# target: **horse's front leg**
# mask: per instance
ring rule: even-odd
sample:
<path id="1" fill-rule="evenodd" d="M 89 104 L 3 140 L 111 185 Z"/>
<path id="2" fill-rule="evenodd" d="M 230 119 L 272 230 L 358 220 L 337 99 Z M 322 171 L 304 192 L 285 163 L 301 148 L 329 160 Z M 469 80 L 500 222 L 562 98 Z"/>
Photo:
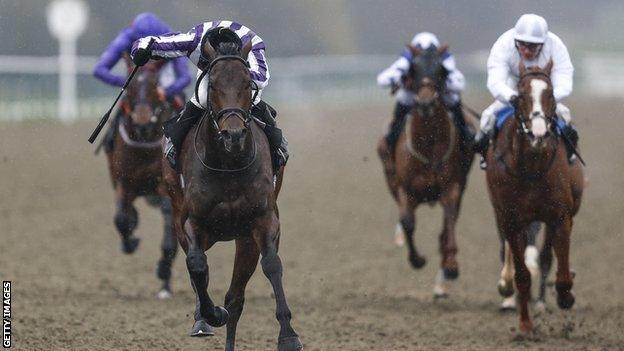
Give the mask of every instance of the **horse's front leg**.
<path id="1" fill-rule="evenodd" d="M 554 249 L 557 260 L 556 286 L 557 296 L 557 303 L 561 309 L 569 309 L 575 304 L 575 298 L 572 292 L 573 281 L 569 266 L 569 259 L 570 239 L 572 224 L 572 218 L 568 217 L 563 219 L 553 228 L 554 236 Z"/>
<path id="2" fill-rule="evenodd" d="M 252 233 L 262 255 L 261 264 L 263 272 L 270 282 L 273 289 L 276 301 L 276 318 L 280 325 L 280 330 L 278 340 L 278 351 L 293 351 L 302 350 L 303 348 L 297 334 L 291 325 L 291 312 L 287 304 L 282 282 L 283 267 L 278 252 L 278 247 L 280 232 L 279 221 L 275 212 L 271 212 L 256 222 Z"/>
<path id="3" fill-rule="evenodd" d="M 531 276 L 524 260 L 524 253 L 526 246 L 526 236 L 522 228 L 514 225 L 506 225 L 504 228 L 504 233 L 512 253 L 515 272 L 515 281 L 518 292 L 518 296 L 520 312 L 520 331 L 523 333 L 529 333 L 533 328 L 533 326 L 529 316 L 528 308 L 528 304 L 530 296 Z"/>
<path id="4" fill-rule="evenodd" d="M 121 236 L 122 241 L 121 246 L 122 253 L 131 254 L 137 249 L 140 239 L 133 234 L 138 224 L 138 214 L 135 207 L 132 205 L 137 196 L 126 188 L 122 182 L 118 181 L 115 186 L 116 208 L 116 212 L 114 218 L 114 222 L 117 229 Z"/>
<path id="5" fill-rule="evenodd" d="M 460 184 L 456 183 L 450 185 L 448 189 L 441 195 L 440 200 L 444 212 L 443 227 L 439 239 L 439 251 L 442 256 L 441 265 L 445 279 L 456 279 L 459 275 L 458 263 L 456 259 L 456 255 L 458 250 L 457 246 L 455 229 L 461 201 L 461 189 Z"/>
<path id="6" fill-rule="evenodd" d="M 420 269 L 426 264 L 426 259 L 418 253 L 414 243 L 414 233 L 416 224 L 415 211 L 415 207 L 409 196 L 402 186 L 398 191 L 399 207 L 400 217 L 399 221 L 408 245 L 408 258 L 413 268 Z"/>
<path id="7" fill-rule="evenodd" d="M 209 295 L 207 290 L 209 281 L 209 269 L 205 252 L 211 246 L 207 244 L 206 235 L 191 219 L 188 237 L 189 246 L 186 259 L 187 268 L 191 279 L 191 283 L 196 295 L 197 300 L 194 316 L 195 321 L 190 336 L 198 336 L 213 335 L 212 329 L 208 326 L 217 327 L 223 326 L 227 321 L 228 317 L 228 313 L 226 309 L 220 306 L 215 306 Z"/>
<path id="8" fill-rule="evenodd" d="M 163 216 L 164 224 L 163 238 L 161 244 L 161 249 L 162 255 L 157 267 L 157 277 L 163 281 L 161 289 L 157 295 L 158 299 L 166 299 L 172 296 L 170 284 L 172 265 L 177 252 L 178 244 L 173 229 L 172 206 L 170 198 L 167 196 L 162 196 L 161 211 Z"/>
<path id="9" fill-rule="evenodd" d="M 225 306 L 229 314 L 227 325 L 226 351 L 233 351 L 235 348 L 235 341 L 237 324 L 242 313 L 245 299 L 245 289 L 248 282 L 254 272 L 258 262 L 259 254 L 258 244 L 252 239 L 238 239 L 236 242 L 236 250 L 232 280 L 228 291 L 225 297 Z"/>

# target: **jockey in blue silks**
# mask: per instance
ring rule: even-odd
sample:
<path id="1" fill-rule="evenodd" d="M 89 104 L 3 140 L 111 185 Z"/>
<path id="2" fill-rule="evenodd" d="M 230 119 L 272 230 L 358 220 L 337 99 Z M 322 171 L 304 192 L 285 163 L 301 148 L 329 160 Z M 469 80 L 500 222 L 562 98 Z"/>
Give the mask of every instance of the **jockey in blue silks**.
<path id="1" fill-rule="evenodd" d="M 134 41 L 140 38 L 151 35 L 158 35 L 171 32 L 171 28 L 155 15 L 147 12 L 136 16 L 131 25 L 123 29 L 109 45 L 100 57 L 94 68 L 93 73 L 95 77 L 108 84 L 113 86 L 122 87 L 126 80 L 126 77 L 117 75 L 111 72 L 112 68 L 116 65 L 125 53 L 129 54 Z M 174 58 L 162 68 L 159 77 L 159 81 L 164 90 L 167 99 L 173 102 L 176 108 L 181 108 L 181 105 L 185 99 L 183 93 L 184 88 L 190 84 L 191 78 L 187 64 L 183 58 Z M 113 120 L 112 125 L 104 139 L 104 145 L 107 151 L 112 150 L 115 135 L 116 127 L 122 112 L 120 110 Z"/>
<path id="2" fill-rule="evenodd" d="M 377 76 L 378 85 L 391 88 L 393 93 L 397 97 L 392 121 L 385 137 L 390 153 L 394 155 L 393 151 L 405 124 L 406 116 L 413 106 L 415 93 L 403 86 L 403 79 L 408 73 L 414 58 L 411 50 L 405 49 L 396 61 Z M 451 112 L 454 121 L 461 133 L 463 141 L 469 137 L 462 110 L 461 94 L 465 86 L 465 80 L 461 71 L 457 69 L 454 56 L 447 50 L 442 55 L 442 64 L 448 73 L 442 99 L 447 109 Z M 431 47 L 440 48 L 440 42 L 434 34 L 427 32 L 416 33 L 409 45 L 425 50 Z"/>

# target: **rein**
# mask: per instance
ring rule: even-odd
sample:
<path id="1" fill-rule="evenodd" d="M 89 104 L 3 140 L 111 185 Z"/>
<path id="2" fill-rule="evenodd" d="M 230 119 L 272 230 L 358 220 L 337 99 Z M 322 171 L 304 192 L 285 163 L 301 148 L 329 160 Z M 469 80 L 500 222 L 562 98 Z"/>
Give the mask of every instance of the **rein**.
<path id="1" fill-rule="evenodd" d="M 225 108 L 219 111 L 215 114 L 210 101 L 210 81 L 208 81 L 207 101 L 207 105 L 203 114 L 195 131 L 193 145 L 195 154 L 204 168 L 214 172 L 233 173 L 246 170 L 254 164 L 257 158 L 257 146 L 253 138 L 253 129 L 249 128 L 252 119 L 250 111 L 246 111 L 240 108 Z M 253 155 L 250 162 L 239 168 L 234 169 L 220 168 L 209 166 L 199 154 L 197 147 L 197 138 L 202 125 L 206 117 L 210 118 L 212 123 L 212 127 L 220 137 L 221 133 L 219 129 L 218 121 L 222 119 L 226 120 L 232 116 L 234 116 L 240 119 L 252 134 L 253 148 Z M 219 56 L 212 60 L 208 68 L 203 71 L 198 78 L 195 88 L 195 100 L 201 105 L 198 92 L 201 82 L 205 76 L 209 74 L 217 62 L 227 60 L 236 60 L 241 62 L 247 67 L 249 67 L 248 62 L 240 56 L 236 55 L 224 55 Z M 251 83 L 255 91 L 251 101 L 254 102 L 259 92 L 259 90 L 256 83 L 252 79 Z"/>
<path id="2" fill-rule="evenodd" d="M 139 142 L 131 139 L 128 134 L 125 128 L 124 123 L 120 123 L 118 129 L 120 135 L 123 141 L 127 146 L 135 148 L 145 148 L 143 149 L 160 148 L 161 146 L 161 140 L 158 140 L 150 142 Z"/>

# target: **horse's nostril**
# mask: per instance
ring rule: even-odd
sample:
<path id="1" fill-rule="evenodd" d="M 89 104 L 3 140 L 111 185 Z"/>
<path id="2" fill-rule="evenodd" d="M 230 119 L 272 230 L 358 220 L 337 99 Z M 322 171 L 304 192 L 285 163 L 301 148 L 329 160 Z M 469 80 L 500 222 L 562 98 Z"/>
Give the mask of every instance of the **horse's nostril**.
<path id="1" fill-rule="evenodd" d="M 532 111 L 532 116 L 535 117 L 536 117 L 540 116 L 540 112 L 538 111 L 534 111 L 533 113 Z"/>

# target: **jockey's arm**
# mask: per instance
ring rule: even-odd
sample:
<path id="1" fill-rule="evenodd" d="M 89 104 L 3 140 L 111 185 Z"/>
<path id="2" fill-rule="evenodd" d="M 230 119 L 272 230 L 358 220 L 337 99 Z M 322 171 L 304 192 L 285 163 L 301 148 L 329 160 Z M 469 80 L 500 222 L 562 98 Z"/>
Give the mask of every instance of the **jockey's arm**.
<path id="1" fill-rule="evenodd" d="M 249 64 L 250 78 L 258 85 L 258 89 L 262 90 L 268 83 L 270 75 L 265 55 L 265 47 L 263 42 L 254 44 L 252 39 L 252 50 L 248 53 L 247 61 Z"/>
<path id="2" fill-rule="evenodd" d="M 384 87 L 390 87 L 401 84 L 401 78 L 409 69 L 410 62 L 405 56 L 401 56 L 389 67 L 380 73 L 377 77 L 377 85 Z"/>
<path id="3" fill-rule="evenodd" d="M 183 91 L 185 87 L 189 85 L 191 81 L 191 78 L 187 64 L 184 58 L 174 58 L 172 62 L 173 67 L 176 78 L 174 82 L 164 90 L 168 98 L 176 95 Z"/>
<path id="4" fill-rule="evenodd" d="M 200 24 L 186 33 L 169 33 L 158 36 L 149 36 L 138 39 L 132 46 L 131 55 L 134 56 L 139 48 L 146 49 L 152 37 L 154 40 L 151 49 L 151 58 L 156 59 L 168 59 L 186 56 L 189 56 L 192 52 L 196 50 L 200 43 L 203 30 L 203 24 Z"/>
<path id="5" fill-rule="evenodd" d="M 463 73 L 456 68 L 455 60 L 453 56 L 447 53 L 447 56 L 443 59 L 442 63 L 449 73 L 448 74 L 446 82 L 446 87 L 449 92 L 460 93 L 464 90 L 465 86 L 465 79 Z"/>
<path id="6" fill-rule="evenodd" d="M 507 85 L 507 82 L 510 75 L 510 68 L 508 63 L 509 59 L 509 54 L 515 51 L 508 49 L 506 39 L 503 34 L 495 43 L 492 48 L 487 61 L 487 70 L 488 74 L 487 81 L 487 87 L 494 98 L 506 104 L 508 104 L 512 96 L 517 95 L 516 91 Z"/>
<path id="7" fill-rule="evenodd" d="M 554 36 L 553 41 L 553 67 L 551 73 L 551 77 L 553 85 L 553 92 L 555 100 L 558 102 L 570 95 L 573 88 L 573 76 L 574 68 L 571 62 L 567 48 L 558 37 Z"/>
<path id="8" fill-rule="evenodd" d="M 129 29 L 124 29 L 111 43 L 102 54 L 94 67 L 93 74 L 95 77 L 108 84 L 115 86 L 122 87 L 125 82 L 125 78 L 112 73 L 111 70 L 115 66 L 122 56 L 130 47 L 132 43 L 128 34 Z"/>

